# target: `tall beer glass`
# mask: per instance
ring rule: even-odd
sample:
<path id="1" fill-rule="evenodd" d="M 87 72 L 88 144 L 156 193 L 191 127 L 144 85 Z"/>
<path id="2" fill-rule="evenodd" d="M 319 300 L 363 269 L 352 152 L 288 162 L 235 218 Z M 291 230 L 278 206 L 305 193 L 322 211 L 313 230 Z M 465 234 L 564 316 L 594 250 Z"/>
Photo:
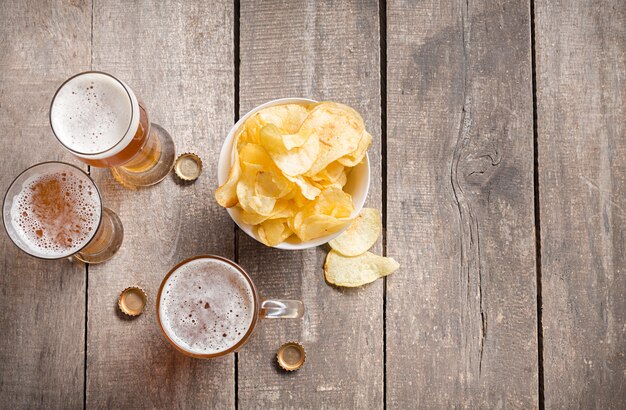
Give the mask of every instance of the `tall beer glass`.
<path id="1" fill-rule="evenodd" d="M 247 342 L 261 318 L 301 318 L 305 308 L 300 300 L 261 300 L 253 283 L 248 274 L 239 266 L 233 262 L 218 256 L 208 255 L 201 255 L 180 262 L 164 278 L 158 292 L 156 306 L 158 322 L 165 338 L 178 350 L 187 355 L 198 358 L 213 358 L 222 356 L 237 350 Z"/>
<path id="2" fill-rule="evenodd" d="M 59 162 L 45 162 L 32 166 L 24 171 L 12 182 L 5 195 L 3 205 L 3 222 L 8 235 L 17 247 L 32 256 L 44 259 L 54 260 L 73 256 L 86 263 L 99 263 L 110 259 L 120 247 L 123 239 L 123 228 L 120 220 L 114 212 L 102 206 L 101 195 L 95 183 L 84 171 L 70 164 Z"/>
<path id="3" fill-rule="evenodd" d="M 59 142 L 81 161 L 96 167 L 109 167 L 117 181 L 124 185 L 137 186 L 147 186 L 155 184 L 164 179 L 172 169 L 175 159 L 175 147 L 171 136 L 162 128 L 155 124 L 151 124 L 144 104 L 126 84 L 110 74 L 94 71 L 88 71 L 74 76 L 65 81 L 54 94 L 50 110 L 50 121 L 53 132 Z"/>

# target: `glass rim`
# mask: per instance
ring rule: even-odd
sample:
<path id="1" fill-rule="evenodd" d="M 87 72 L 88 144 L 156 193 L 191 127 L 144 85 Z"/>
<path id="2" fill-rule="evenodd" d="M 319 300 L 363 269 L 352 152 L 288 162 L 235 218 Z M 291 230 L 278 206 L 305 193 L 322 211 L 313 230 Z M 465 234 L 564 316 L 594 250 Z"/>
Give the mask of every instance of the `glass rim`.
<path id="1" fill-rule="evenodd" d="M 204 359 L 221 357 L 235 351 L 246 343 L 253 332 L 259 320 L 260 314 L 260 306 L 258 292 L 252 280 L 245 270 L 236 263 L 226 258 L 217 255 L 207 254 L 193 256 L 186 259 L 175 265 L 165 276 L 161 282 L 157 293 L 156 304 L 156 314 L 159 327 L 163 335 L 170 344 L 179 351 L 184 354 L 191 357 Z M 163 326 L 161 319 L 160 308 L 161 296 L 164 286 L 172 274 L 185 264 L 199 259 L 209 259 L 221 261 L 231 266 L 241 273 L 251 287 L 253 297 L 254 311 L 251 324 L 249 328 L 242 338 L 235 344 L 227 349 L 216 353 L 207 353 L 203 354 L 193 353 L 181 347 L 168 335 Z"/>
<path id="2" fill-rule="evenodd" d="M 123 141 L 130 130 L 135 115 L 131 91 L 122 81 L 113 75 L 102 71 L 94 70 L 87 70 L 73 75 L 67 79 L 57 88 L 50 104 L 49 113 L 49 123 L 54 136 L 61 145 L 72 153 L 88 157 L 104 154 L 114 149 Z M 69 82 L 78 77 L 87 74 L 99 74 L 107 76 L 113 79 L 119 83 L 125 91 L 129 99 L 131 111 L 129 123 L 125 132 L 114 145 L 102 151 L 89 153 L 82 152 L 71 148 L 62 141 L 57 134 L 52 123 L 52 109 L 57 96 L 61 89 Z"/>
<path id="3" fill-rule="evenodd" d="M 30 256 L 42 260 L 59 260 L 70 257 L 80 252 L 90 244 L 102 224 L 104 208 L 101 193 L 97 185 L 86 171 L 75 165 L 60 161 L 45 161 L 29 166 L 17 175 L 9 185 L 4 195 L 2 207 L 3 209 L 3 225 L 7 235 L 18 249 Z M 81 248 L 70 254 L 58 257 L 44 257 L 32 254 L 17 244 L 10 233 L 7 224 L 4 211 L 7 201 L 8 195 L 11 189 L 20 177 L 30 170 L 39 166 L 47 165 L 49 164 L 59 164 L 72 167 L 76 169 L 85 175 L 91 183 L 97 193 L 99 201 L 100 216 L 96 227 L 93 231 L 89 239 Z"/>

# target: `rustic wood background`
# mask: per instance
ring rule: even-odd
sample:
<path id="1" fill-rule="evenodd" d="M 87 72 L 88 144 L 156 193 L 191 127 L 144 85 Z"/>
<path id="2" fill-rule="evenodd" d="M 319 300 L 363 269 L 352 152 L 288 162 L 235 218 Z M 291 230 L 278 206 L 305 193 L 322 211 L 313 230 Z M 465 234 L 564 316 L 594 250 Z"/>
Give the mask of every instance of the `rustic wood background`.
<path id="1" fill-rule="evenodd" d="M 89 170 L 104 192 L 105 203 L 120 215 L 126 232 L 123 247 L 110 262 L 92 267 L 66 261 L 44 262 L 20 253 L 3 232 L 0 236 L 0 408 L 17 408 L 569 408 L 626 409 L 626 2 L 620 0 L 558 1 L 549 0 L 421 1 L 398 0 L 318 1 L 5 0 L 0 2 L 0 192 L 25 167 L 44 160 L 76 161 L 55 142 L 48 125 L 48 105 L 57 86 L 72 74 L 94 68 L 119 75 L 145 100 L 153 120 L 171 131 L 179 150 L 200 153 L 206 168 L 196 184 L 183 186 L 170 177 L 154 188 L 129 191 L 116 184 L 105 169 Z M 386 279 L 352 291 L 326 286 L 321 271 L 326 249 L 292 252 L 265 248 L 240 232 L 212 199 L 220 144 L 238 117 L 265 100 L 289 96 L 334 100 L 352 105 L 362 113 L 375 140 L 370 151 L 373 173 L 368 205 L 383 210 L 385 233 L 375 250 L 397 258 L 403 268 Z M 235 259 L 252 274 L 263 296 L 302 298 L 307 310 L 303 321 L 267 321 L 240 353 L 213 361 L 192 360 L 172 350 L 158 333 L 153 307 L 136 320 L 124 320 L 115 311 L 116 296 L 124 287 L 137 284 L 148 290 L 151 303 L 164 273 L 180 260 L 204 252 Z M 300 371 L 286 375 L 273 362 L 278 345 L 289 339 L 301 340 L 308 352 L 307 363 Z"/>

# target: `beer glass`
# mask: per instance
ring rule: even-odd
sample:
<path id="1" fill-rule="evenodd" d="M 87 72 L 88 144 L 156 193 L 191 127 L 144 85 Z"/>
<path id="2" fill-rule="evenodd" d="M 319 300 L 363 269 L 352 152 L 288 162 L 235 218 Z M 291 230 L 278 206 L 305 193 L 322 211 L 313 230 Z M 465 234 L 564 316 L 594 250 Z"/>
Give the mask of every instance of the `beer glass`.
<path id="1" fill-rule="evenodd" d="M 179 262 L 163 279 L 158 292 L 156 304 L 157 318 L 161 330 L 166 340 L 182 353 L 197 358 L 213 358 L 222 356 L 237 350 L 247 342 L 261 318 L 301 318 L 305 308 L 300 300 L 262 300 L 248 274 L 239 266 L 233 262 L 222 257 L 210 255 L 201 255 Z"/>
<path id="2" fill-rule="evenodd" d="M 89 71 L 75 75 L 64 82 L 57 90 L 52 100 L 49 117 L 52 130 L 59 142 L 81 161 L 96 167 L 108 167 L 117 181 L 126 186 L 150 186 L 163 180 L 171 170 L 175 161 L 175 145 L 170 135 L 162 128 L 155 124 L 151 124 L 144 104 L 124 82 L 107 73 L 95 71 Z"/>
<path id="3" fill-rule="evenodd" d="M 121 221 L 113 211 L 102 206 L 101 195 L 95 183 L 85 172 L 76 166 L 61 162 L 43 162 L 26 169 L 10 185 L 5 195 L 3 205 L 3 219 L 6 232 L 17 247 L 32 256 L 43 259 L 54 260 L 72 256 L 86 263 L 99 263 L 110 259 L 120 247 L 123 239 L 123 229 Z"/>

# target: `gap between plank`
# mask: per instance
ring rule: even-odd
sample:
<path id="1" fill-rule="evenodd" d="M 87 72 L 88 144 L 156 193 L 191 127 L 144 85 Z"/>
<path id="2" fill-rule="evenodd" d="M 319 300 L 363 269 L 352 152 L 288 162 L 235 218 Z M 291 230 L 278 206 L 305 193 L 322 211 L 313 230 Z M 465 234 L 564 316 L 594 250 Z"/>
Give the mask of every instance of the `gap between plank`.
<path id="1" fill-rule="evenodd" d="M 89 272 L 89 265 L 85 263 L 85 309 L 84 332 L 84 358 L 83 381 L 83 409 L 86 410 L 87 392 L 87 366 L 88 326 L 88 294 Z M 93 46 L 94 24 L 94 4 L 96 0 L 92 0 L 91 5 L 90 44 L 89 69 L 93 71 Z M 88 175 L 91 175 L 91 166 L 87 165 L 87 171 Z"/>
<path id="2" fill-rule="evenodd" d="M 234 89 L 234 100 L 233 125 L 239 120 L 240 101 L 239 103 L 240 95 L 240 24 L 240 0 L 234 0 L 233 6 L 234 10 L 233 35 L 233 41 Z M 238 386 L 238 366 L 239 362 L 238 353 L 234 352 L 234 408 L 239 409 Z M 233 222 L 234 236 L 234 255 L 235 263 L 239 263 L 239 231 L 237 225 Z"/>
<path id="3" fill-rule="evenodd" d="M 88 342 L 87 337 L 88 309 L 88 292 L 89 270 L 89 265 L 85 263 L 85 270 L 86 274 L 85 279 L 85 316 L 84 324 L 85 322 L 84 331 L 84 369 L 83 373 L 84 377 L 83 384 L 83 408 L 86 409 L 87 389 L 87 346 Z"/>
<path id="4" fill-rule="evenodd" d="M 387 45 L 386 32 L 387 27 L 386 0 L 379 0 L 379 14 L 380 60 L 380 87 L 381 121 L 381 179 L 382 201 L 381 205 L 382 221 L 383 228 L 382 233 L 382 246 L 383 256 L 387 256 L 387 89 L 386 85 L 387 75 Z M 386 310 L 387 306 L 387 277 L 383 277 L 383 282 L 383 383 L 383 408 L 387 409 L 387 331 L 386 326 L 387 314 Z"/>
<path id="5" fill-rule="evenodd" d="M 541 239 L 540 208 L 539 173 L 538 146 L 538 130 L 537 97 L 536 60 L 535 29 L 535 9 L 534 0 L 530 0 L 531 51 L 532 77 L 533 115 L 533 147 L 534 161 L 533 165 L 534 191 L 534 209 L 536 262 L 537 312 L 537 333 L 538 355 L 538 395 L 539 409 L 545 409 L 544 381 L 543 352 L 542 300 Z"/>
<path id="6" fill-rule="evenodd" d="M 84 326 L 84 358 L 83 381 L 83 408 L 86 409 L 87 389 L 87 356 L 88 334 L 88 296 L 89 274 L 89 264 L 85 264 L 85 303 Z M 87 171 L 88 175 L 91 175 L 91 166 L 87 165 Z"/>

